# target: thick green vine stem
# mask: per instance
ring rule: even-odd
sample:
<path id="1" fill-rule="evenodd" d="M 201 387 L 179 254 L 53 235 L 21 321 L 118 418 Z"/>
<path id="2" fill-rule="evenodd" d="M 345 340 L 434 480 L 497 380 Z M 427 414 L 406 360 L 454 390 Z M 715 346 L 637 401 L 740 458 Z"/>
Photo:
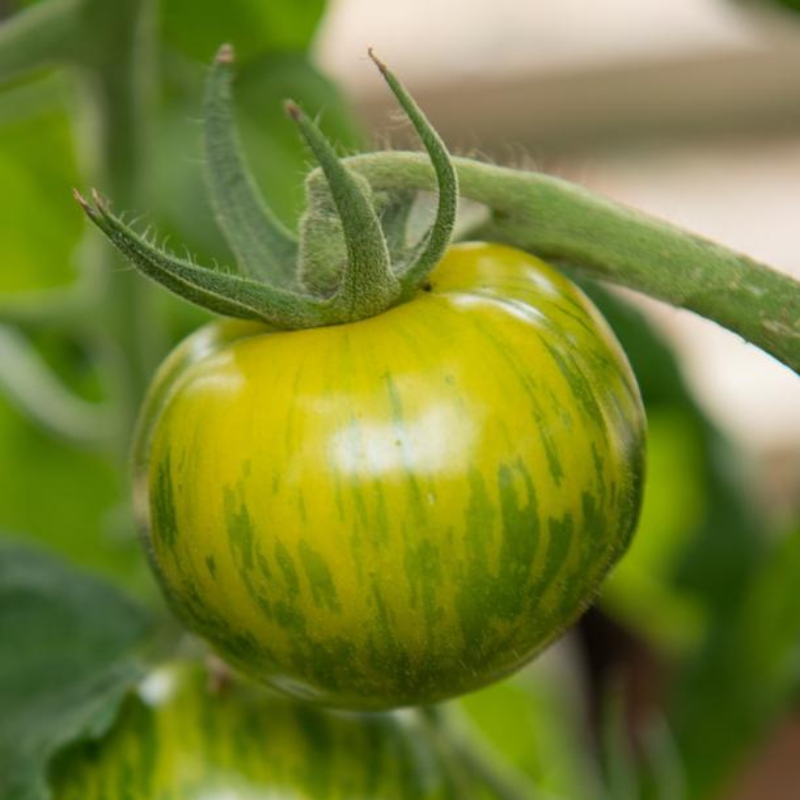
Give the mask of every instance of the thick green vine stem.
<path id="1" fill-rule="evenodd" d="M 708 240 L 611 201 L 561 179 L 539 173 L 509 169 L 464 158 L 453 158 L 462 197 L 484 204 L 491 213 L 486 225 L 472 232 L 472 237 L 512 244 L 544 258 L 566 264 L 589 277 L 615 283 L 700 314 L 739 334 L 794 370 L 800 372 L 800 284 L 794 278 Z M 435 175 L 426 158 L 413 152 L 383 152 L 354 156 L 345 160 L 349 169 L 365 178 L 376 192 L 430 191 L 435 185 Z M 319 180 L 318 172 L 307 179 L 313 184 Z"/>
<path id="2" fill-rule="evenodd" d="M 181 296 L 218 313 L 264 321 L 284 330 L 344 323 L 375 315 L 415 295 L 451 240 L 459 195 L 484 204 L 490 220 L 473 236 L 509 243 L 597 278 L 620 284 L 712 319 L 772 354 L 796 371 L 800 370 L 800 285 L 795 280 L 721 246 L 600 197 L 567 182 L 546 175 L 503 168 L 463 158 L 451 159 L 441 139 L 394 75 L 370 54 L 422 140 L 426 153 L 381 152 L 340 159 L 314 123 L 293 102 L 286 108 L 320 166 L 307 179 L 308 208 L 301 222 L 299 242 L 276 221 L 263 202 L 245 164 L 231 118 L 230 94 L 232 49 L 221 48 L 208 77 L 205 106 L 205 130 L 212 201 L 238 262 L 228 271 L 204 267 L 161 250 L 130 229 L 97 196 L 93 205 L 76 195 L 90 218 L 139 270 Z M 408 242 L 408 208 L 419 191 L 438 191 L 438 207 L 432 227 L 419 241 Z"/>
<path id="3" fill-rule="evenodd" d="M 262 199 L 247 168 L 233 124 L 230 95 L 232 48 L 227 44 L 220 49 L 210 71 L 206 89 L 204 127 L 210 192 L 219 223 L 236 257 L 236 264 L 228 270 L 212 269 L 175 256 L 158 247 L 126 225 L 95 192 L 90 203 L 76 191 L 75 196 L 89 218 L 139 271 L 185 299 L 221 314 L 264 321 L 283 330 L 339 324 L 374 316 L 413 295 L 443 254 L 451 238 L 457 210 L 457 176 L 444 145 L 418 107 L 388 69 L 372 57 L 420 136 L 429 156 L 440 197 L 432 227 L 417 245 L 406 247 L 395 226 L 407 217 L 397 213 L 397 198 L 381 207 L 364 180 L 350 171 L 315 124 L 293 101 L 285 107 L 321 168 L 325 180 L 309 192 L 309 208 L 302 222 L 300 242 L 276 220 Z M 413 195 L 402 194 L 405 204 L 413 202 Z"/>

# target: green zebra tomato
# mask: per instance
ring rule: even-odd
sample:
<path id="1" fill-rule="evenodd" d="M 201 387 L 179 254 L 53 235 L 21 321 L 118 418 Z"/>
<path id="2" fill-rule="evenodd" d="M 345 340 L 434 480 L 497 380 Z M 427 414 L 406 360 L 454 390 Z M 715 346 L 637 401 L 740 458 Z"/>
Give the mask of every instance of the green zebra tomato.
<path id="1" fill-rule="evenodd" d="M 446 800 L 470 796 L 458 763 L 440 754 L 419 715 L 406 712 L 359 714 L 321 711 L 251 685 L 236 682 L 211 695 L 206 672 L 194 665 L 178 664 L 163 668 L 146 679 L 138 693 L 129 698 L 111 732 L 99 742 L 81 743 L 62 754 L 50 776 L 54 800 L 282 800 L 348 800 L 355 798 Z"/>
<path id="2" fill-rule="evenodd" d="M 476 243 L 452 247 L 417 297 L 372 319 L 324 328 L 279 333 L 256 323 L 220 322 L 204 328 L 178 348 L 157 376 L 142 418 L 136 452 L 137 502 L 153 567 L 176 613 L 233 665 L 281 690 L 324 704 L 352 708 L 385 708 L 433 702 L 481 687 L 518 669 L 566 628 L 590 602 L 604 575 L 625 550 L 635 526 L 641 497 L 644 419 L 640 396 L 628 363 L 610 330 L 586 297 L 556 270 L 523 252 L 496 245 Z"/>

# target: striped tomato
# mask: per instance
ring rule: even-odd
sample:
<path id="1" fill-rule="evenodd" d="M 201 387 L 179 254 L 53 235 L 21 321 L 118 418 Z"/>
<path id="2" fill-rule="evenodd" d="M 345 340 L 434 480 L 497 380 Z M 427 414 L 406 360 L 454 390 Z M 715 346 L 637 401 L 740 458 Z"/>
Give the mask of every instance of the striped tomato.
<path id="1" fill-rule="evenodd" d="M 138 693 L 129 698 L 111 732 L 102 741 L 79 744 L 61 756 L 51 777 L 54 800 L 286 800 L 349 800 L 356 798 L 446 800 L 471 796 L 458 764 L 437 750 L 421 717 L 404 712 L 364 715 L 322 711 L 238 681 L 212 696 L 205 671 L 190 665 L 178 664 L 163 668 L 146 679 Z"/>
<path id="2" fill-rule="evenodd" d="M 275 332 L 257 323 L 227 321 L 211 324 L 186 341 L 161 368 L 144 409 L 136 453 L 137 503 L 152 563 L 171 604 L 181 618 L 235 667 L 284 691 L 328 705 L 352 708 L 383 708 L 434 702 L 491 683 L 520 667 L 575 620 L 628 544 L 636 523 L 641 494 L 644 420 L 640 397 L 628 363 L 604 320 L 578 289 L 554 269 L 526 253 L 498 245 L 476 243 L 453 246 L 414 300 L 355 323 L 289 332 Z"/>

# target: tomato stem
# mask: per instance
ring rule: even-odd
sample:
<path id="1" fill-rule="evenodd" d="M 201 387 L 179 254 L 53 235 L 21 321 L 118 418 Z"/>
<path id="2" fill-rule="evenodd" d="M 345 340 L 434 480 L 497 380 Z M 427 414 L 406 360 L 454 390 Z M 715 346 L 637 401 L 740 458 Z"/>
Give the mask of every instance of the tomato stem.
<path id="1" fill-rule="evenodd" d="M 462 197 L 484 204 L 491 212 L 489 223 L 471 233 L 474 238 L 507 243 L 572 268 L 585 276 L 621 285 L 709 318 L 745 338 L 796 371 L 800 371 L 800 282 L 789 276 L 723 246 L 595 194 L 581 187 L 549 175 L 500 167 L 466 158 L 454 158 Z M 346 158 L 347 166 L 367 180 L 375 192 L 429 191 L 436 186 L 436 176 L 427 158 L 415 152 L 380 152 Z M 309 186 L 320 180 L 318 173 L 308 177 Z"/>
<path id="2" fill-rule="evenodd" d="M 87 214 L 137 267 L 182 297 L 219 313 L 265 321 L 285 329 L 341 324 L 372 316 L 414 296 L 451 241 L 459 193 L 488 207 L 491 221 L 476 233 L 480 237 L 508 243 L 592 276 L 624 285 L 713 319 L 768 351 L 795 370 L 800 370 L 800 287 L 795 280 L 725 248 L 621 206 L 561 180 L 541 174 L 501 168 L 467 159 L 451 159 L 442 141 L 404 87 L 371 51 L 370 55 L 421 138 L 427 154 L 384 152 L 341 159 L 319 129 L 293 102 L 286 107 L 320 166 L 306 181 L 309 208 L 302 219 L 299 242 L 278 223 L 261 198 L 242 157 L 230 110 L 231 48 L 222 47 L 212 67 L 206 94 L 206 141 L 212 197 L 222 227 L 237 257 L 238 267 L 224 271 L 203 267 L 160 250 L 129 229 L 100 202 Z M 438 208 L 432 227 L 414 247 L 406 246 L 408 210 L 417 192 L 438 190 Z"/>

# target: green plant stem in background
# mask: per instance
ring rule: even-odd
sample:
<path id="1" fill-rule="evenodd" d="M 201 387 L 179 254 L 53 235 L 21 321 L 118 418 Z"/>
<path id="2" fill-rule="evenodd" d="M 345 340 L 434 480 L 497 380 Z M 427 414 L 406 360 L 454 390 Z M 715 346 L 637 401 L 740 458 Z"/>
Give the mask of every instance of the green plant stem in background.
<path id="1" fill-rule="evenodd" d="M 427 725 L 432 741 L 446 759 L 453 759 L 462 766 L 468 786 L 474 789 L 476 784 L 483 786 L 495 800 L 537 800 L 539 794 L 525 778 L 512 771 L 493 754 L 485 753 L 475 743 L 466 739 L 463 732 L 452 725 L 449 714 L 440 706 L 426 706 L 419 709 Z"/>
<path id="2" fill-rule="evenodd" d="M 707 317 L 732 330 L 795 370 L 800 370 L 800 284 L 792 278 L 722 246 L 615 203 L 565 181 L 543 174 L 513 170 L 462 158 L 454 158 L 462 196 L 484 204 L 492 211 L 490 220 L 475 237 L 510 243 L 548 259 L 564 262 L 590 277 L 613 282 Z M 354 156 L 345 160 L 349 167 L 367 179 L 375 190 L 434 190 L 433 169 L 425 155 L 406 152 L 383 152 Z M 313 173 L 309 180 L 320 180 L 320 173 Z"/>
<path id="3" fill-rule="evenodd" d="M 107 441 L 109 432 L 108 408 L 88 402 L 69 391 L 46 365 L 36 350 L 24 336 L 9 326 L 0 325 L 0 388 L 13 403 L 24 410 L 26 414 L 39 422 L 43 428 L 57 435 L 81 444 L 102 444 Z"/>
<path id="4" fill-rule="evenodd" d="M 140 195 L 139 177 L 141 173 L 154 85 L 155 45 L 155 6 L 152 0 L 118 0 L 113 3 L 91 0 L 83 6 L 82 28 L 96 33 L 82 55 L 83 75 L 92 104 L 90 114 L 99 134 L 92 144 L 94 171 L 127 208 L 135 206 Z M 115 372 L 119 416 L 117 436 L 122 457 L 127 459 L 130 434 L 140 401 L 161 351 L 158 341 L 158 316 L 151 287 L 143 283 L 113 251 L 103 247 L 104 272 L 107 285 L 103 323 L 105 331 L 111 334 L 116 352 L 111 354 Z"/>
<path id="5" fill-rule="evenodd" d="M 52 0 L 32 6 L 20 12 L 0 26 L 0 80 L 5 80 L 30 71 L 59 63 L 71 57 L 76 51 L 79 15 L 82 4 L 82 0 Z"/>

